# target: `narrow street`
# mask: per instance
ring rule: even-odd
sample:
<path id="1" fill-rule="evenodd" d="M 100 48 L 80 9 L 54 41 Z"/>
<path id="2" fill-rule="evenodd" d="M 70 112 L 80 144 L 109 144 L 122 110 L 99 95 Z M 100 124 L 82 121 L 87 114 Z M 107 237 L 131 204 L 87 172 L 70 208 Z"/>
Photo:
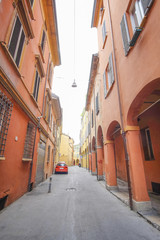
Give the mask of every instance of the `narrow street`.
<path id="1" fill-rule="evenodd" d="M 0 240 L 36 240 L 92 240 L 138 240 L 142 239 L 149 240 L 160 240 L 160 232 L 154 228 L 136 213 L 132 211 L 125 205 L 109 192 L 105 188 L 102 183 L 97 181 L 95 176 L 91 176 L 86 169 L 75 167 L 70 167 L 68 175 L 52 175 L 52 188 L 51 193 L 48 193 L 49 180 L 42 183 L 31 192 L 26 194 L 18 200 L 5 209 L 0 212 Z"/>

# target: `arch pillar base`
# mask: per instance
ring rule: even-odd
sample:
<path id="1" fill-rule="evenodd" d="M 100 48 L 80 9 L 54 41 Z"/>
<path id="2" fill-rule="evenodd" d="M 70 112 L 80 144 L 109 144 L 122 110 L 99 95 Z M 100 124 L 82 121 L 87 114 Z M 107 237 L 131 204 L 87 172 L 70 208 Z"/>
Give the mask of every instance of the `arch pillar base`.
<path id="1" fill-rule="evenodd" d="M 138 202 L 133 199 L 132 201 L 133 205 L 133 210 L 137 212 L 144 211 L 148 211 L 152 209 L 152 206 L 150 201 Z"/>
<path id="2" fill-rule="evenodd" d="M 98 182 L 99 181 L 105 180 L 104 179 L 103 175 L 98 175 L 97 178 Z"/>
<path id="3" fill-rule="evenodd" d="M 118 186 L 111 186 L 107 185 L 107 182 L 106 184 L 106 189 L 110 191 L 118 191 Z"/>
<path id="4" fill-rule="evenodd" d="M 95 176 L 97 175 L 97 172 L 92 172 L 92 175 Z"/>

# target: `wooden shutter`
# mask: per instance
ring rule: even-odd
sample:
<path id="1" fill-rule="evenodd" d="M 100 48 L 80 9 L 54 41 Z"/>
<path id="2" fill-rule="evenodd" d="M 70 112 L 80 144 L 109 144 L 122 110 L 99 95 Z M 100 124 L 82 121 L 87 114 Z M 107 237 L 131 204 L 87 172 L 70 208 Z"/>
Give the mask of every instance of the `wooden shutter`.
<path id="1" fill-rule="evenodd" d="M 114 70 L 113 66 L 112 53 L 111 53 L 109 57 L 109 63 L 111 75 L 111 84 L 113 84 L 114 80 Z"/>
<path id="2" fill-rule="evenodd" d="M 126 57 L 129 51 L 129 44 L 130 40 L 128 28 L 126 16 L 126 14 L 124 14 L 122 18 L 122 20 L 120 24 L 121 25 L 121 29 L 123 44 L 124 49 L 125 53 L 125 55 Z"/>
<path id="3" fill-rule="evenodd" d="M 107 93 L 106 79 L 106 74 L 104 71 L 103 78 L 104 92 L 104 97 L 106 97 Z"/>
<path id="4" fill-rule="evenodd" d="M 142 6 L 144 11 L 144 15 L 147 15 L 148 12 L 153 3 L 153 0 L 141 0 Z"/>

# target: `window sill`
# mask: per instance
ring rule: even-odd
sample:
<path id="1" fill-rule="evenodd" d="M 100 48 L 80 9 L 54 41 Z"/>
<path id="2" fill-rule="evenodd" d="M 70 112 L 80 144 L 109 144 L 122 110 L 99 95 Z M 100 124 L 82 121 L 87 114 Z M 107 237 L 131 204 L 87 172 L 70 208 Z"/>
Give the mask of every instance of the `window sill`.
<path id="1" fill-rule="evenodd" d="M 31 162 L 33 160 L 29 158 L 22 158 L 22 161 L 27 162 Z"/>
<path id="2" fill-rule="evenodd" d="M 7 46 L 5 42 L 0 42 L 0 46 L 1 45 L 3 49 L 6 54 L 6 55 L 14 67 L 19 77 L 21 77 L 20 71 L 19 70 L 13 58 L 9 52 Z"/>
<path id="3" fill-rule="evenodd" d="M 5 157 L 0 157 L 0 161 L 4 161 L 5 159 Z"/>

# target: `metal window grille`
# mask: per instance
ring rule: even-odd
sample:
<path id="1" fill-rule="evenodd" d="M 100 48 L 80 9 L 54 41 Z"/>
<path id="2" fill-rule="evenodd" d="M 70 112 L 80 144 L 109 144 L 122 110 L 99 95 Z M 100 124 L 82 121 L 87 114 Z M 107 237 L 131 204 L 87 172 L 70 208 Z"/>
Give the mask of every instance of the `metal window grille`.
<path id="1" fill-rule="evenodd" d="M 7 97 L 0 91 L 0 156 L 4 156 L 5 147 L 6 143 L 7 135 L 10 121 L 13 105 Z"/>
<path id="2" fill-rule="evenodd" d="M 23 158 L 32 159 L 33 148 L 34 144 L 35 130 L 36 132 L 35 125 L 31 122 L 29 122 L 27 127 L 27 131 L 25 140 L 24 151 Z"/>

